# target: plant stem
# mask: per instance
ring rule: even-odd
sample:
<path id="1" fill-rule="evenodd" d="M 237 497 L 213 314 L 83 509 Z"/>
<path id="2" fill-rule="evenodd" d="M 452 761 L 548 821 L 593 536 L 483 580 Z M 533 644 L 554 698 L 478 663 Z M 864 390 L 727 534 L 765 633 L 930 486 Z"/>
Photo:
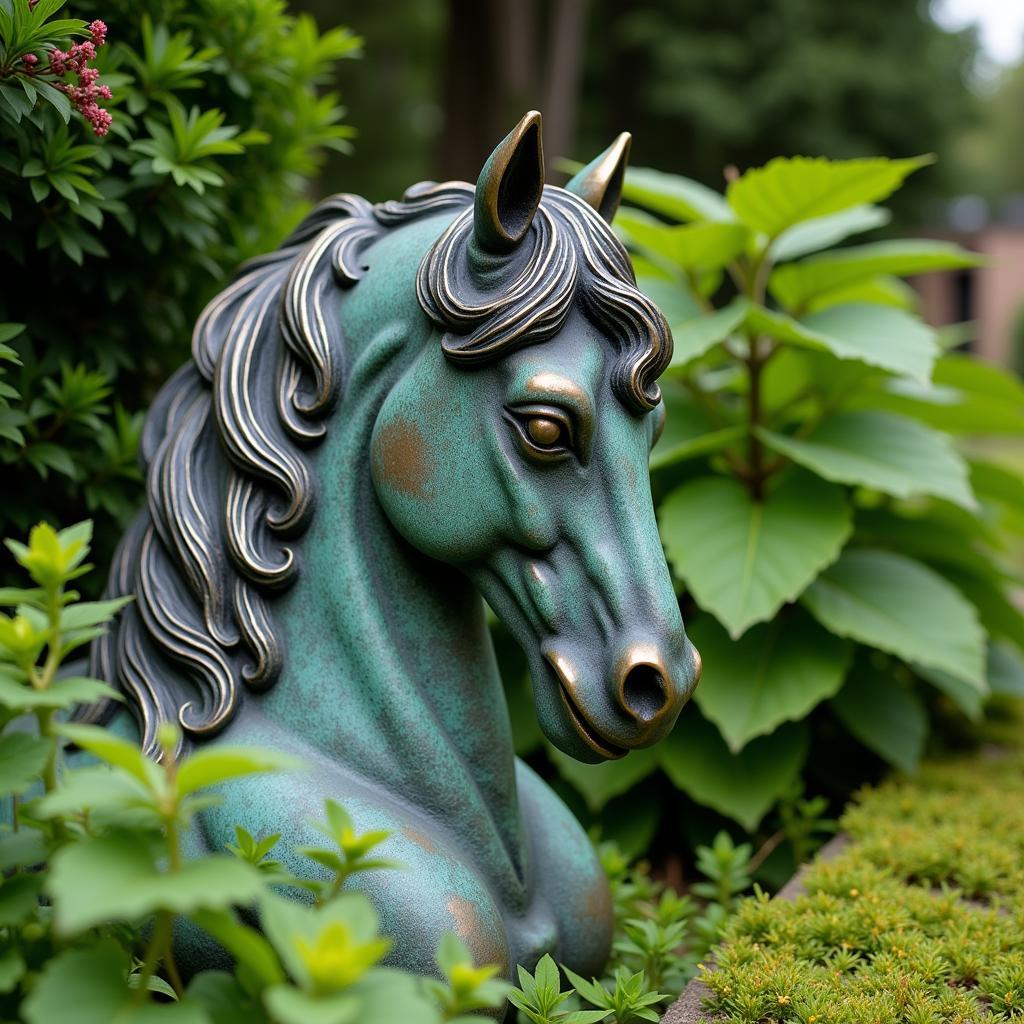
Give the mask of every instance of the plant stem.
<path id="1" fill-rule="evenodd" d="M 149 983 L 153 976 L 162 953 L 169 947 L 172 931 L 172 917 L 169 911 L 161 910 L 156 914 L 152 933 L 145 954 L 143 964 L 134 998 L 135 1003 L 141 1003 L 147 1001 Z"/>
<path id="2" fill-rule="evenodd" d="M 760 350 L 760 338 L 752 335 L 749 342 L 750 348 L 747 361 L 749 380 L 748 407 L 748 448 L 749 486 L 752 499 L 758 502 L 762 501 L 765 480 L 762 444 L 756 432 L 761 422 L 761 372 L 763 365 Z"/>

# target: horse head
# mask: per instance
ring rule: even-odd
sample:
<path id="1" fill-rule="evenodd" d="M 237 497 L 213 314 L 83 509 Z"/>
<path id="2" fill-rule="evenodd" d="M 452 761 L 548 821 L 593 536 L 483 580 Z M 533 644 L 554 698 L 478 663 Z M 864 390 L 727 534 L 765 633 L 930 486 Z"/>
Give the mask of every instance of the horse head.
<path id="1" fill-rule="evenodd" d="M 665 415 L 656 378 L 671 359 L 671 334 L 659 310 L 637 289 L 627 255 L 608 225 L 619 203 L 629 145 L 626 134 L 562 188 L 545 187 L 539 114 L 531 111 L 495 150 L 479 175 L 473 202 L 449 224 L 422 261 L 417 280 L 418 300 L 434 325 L 434 339 L 423 346 L 381 406 L 372 434 L 371 463 L 375 492 L 392 526 L 409 544 L 435 559 L 461 568 L 524 648 L 530 662 L 537 712 L 544 733 L 560 749 L 585 762 L 623 756 L 630 749 L 650 745 L 667 735 L 698 680 L 701 660 L 686 636 L 658 534 L 646 465 Z"/>

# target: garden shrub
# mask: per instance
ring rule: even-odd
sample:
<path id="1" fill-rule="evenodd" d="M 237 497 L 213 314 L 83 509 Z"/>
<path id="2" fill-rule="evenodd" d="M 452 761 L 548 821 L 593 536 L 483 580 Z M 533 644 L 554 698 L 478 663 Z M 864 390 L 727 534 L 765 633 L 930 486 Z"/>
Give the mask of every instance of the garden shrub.
<path id="1" fill-rule="evenodd" d="M 713 992 L 708 1008 L 739 1024 L 835 1024 L 1011 1021 L 1024 1019 L 1024 746 L 1020 743 L 1024 719 L 1018 704 L 1002 730 L 1002 745 L 974 754 L 926 762 L 917 779 L 897 778 L 862 794 L 841 820 L 853 843 L 834 860 L 814 865 L 806 875 L 806 894 L 791 903 L 770 901 L 763 895 L 744 901 L 725 929 L 724 938 L 702 978 Z"/>
<path id="2" fill-rule="evenodd" d="M 802 835 L 798 857 L 805 856 L 814 838 L 793 828 L 801 778 L 815 737 L 822 746 L 818 778 L 835 779 L 831 795 L 842 795 L 841 756 L 855 764 L 853 786 L 865 780 L 864 748 L 901 770 L 914 771 L 937 715 L 977 721 L 990 694 L 1024 691 L 1024 618 L 1010 594 L 1021 573 L 1004 538 L 1024 528 L 1024 487 L 1018 475 L 974 444 L 977 435 L 1024 435 L 1024 386 L 1011 374 L 944 347 L 956 340 L 924 325 L 904 276 L 977 264 L 978 257 L 944 241 L 903 239 L 839 245 L 853 236 L 885 225 L 889 216 L 878 204 L 930 159 L 829 161 L 795 156 L 733 177 L 724 196 L 685 178 L 644 169 L 629 170 L 616 228 L 631 249 L 640 285 L 660 304 L 674 329 L 675 355 L 661 380 L 668 422 L 651 458 L 652 482 L 664 546 L 681 595 L 688 631 L 704 660 L 703 677 L 672 735 L 657 747 L 602 766 L 582 766 L 551 752 L 557 771 L 608 829 L 620 813 L 648 837 L 663 823 L 686 819 L 690 799 L 753 832 L 782 799 L 772 827 Z M 644 800 L 657 771 L 682 795 L 673 805 Z M 535 749 L 540 739 L 518 723 L 521 753 Z"/>
<path id="3" fill-rule="evenodd" d="M 14 809 L 0 835 L 0 1014 L 32 1024 L 139 1024 L 166 1020 L 183 1024 L 340 1024 L 357 1019 L 364 1024 L 481 1023 L 474 1011 L 502 1005 L 509 986 L 495 978 L 497 967 L 474 966 L 465 945 L 451 934 L 442 940 L 437 955 L 439 978 L 428 981 L 378 965 L 391 943 L 378 934 L 378 918 L 366 896 L 341 887 L 354 873 L 394 867 L 373 854 L 388 833 L 356 834 L 344 809 L 328 800 L 322 847 L 303 850 L 310 861 L 310 876 L 291 877 L 271 858 L 278 836 L 253 837 L 240 828 L 229 851 L 185 859 L 182 840 L 197 810 L 219 798 L 207 791 L 221 782 L 255 773 L 302 769 L 300 764 L 282 754 L 250 747 L 210 747 L 179 761 L 177 726 L 162 725 L 160 764 L 147 759 L 136 744 L 106 729 L 61 721 L 75 706 L 118 695 L 103 682 L 60 672 L 64 660 L 96 636 L 124 601 L 82 602 L 68 585 L 88 572 L 89 522 L 58 532 L 45 523 L 33 528 L 27 545 L 7 541 L 18 564 L 31 577 L 32 586 L 2 590 L 0 603 L 16 608 L 14 616 L 0 615 L 0 795 Z M 213 936 L 235 959 L 234 971 L 203 970 L 184 985 L 172 953 L 172 926 L 178 916 Z M 308 889 L 312 902 L 302 905 L 279 892 L 281 886 Z M 66 743 L 93 757 L 90 763 L 67 766 Z M 239 906 L 257 913 L 261 931 L 239 917 Z"/>
<path id="4" fill-rule="evenodd" d="M 0 460 L 4 465 L 5 497 L 0 534 L 21 533 L 42 516 L 56 525 L 98 511 L 97 555 L 106 563 L 123 526 L 138 504 L 143 484 L 135 462 L 142 412 L 155 389 L 187 357 L 192 322 L 240 261 L 274 248 L 308 209 L 304 189 L 328 149 L 347 149 L 351 134 L 336 96 L 317 92 L 337 60 L 358 55 L 360 40 L 343 28 L 320 34 L 310 16 L 290 16 L 281 0 L 84 0 L 65 5 L 59 0 L 0 0 L 0 238 L 4 283 L 0 304 Z"/>
<path id="5" fill-rule="evenodd" d="M 197 810 L 220 798 L 209 789 L 236 777 L 271 771 L 302 772 L 302 764 L 283 754 L 251 747 L 210 747 L 179 758 L 179 729 L 168 722 L 162 726 L 160 763 L 148 760 L 136 744 L 110 729 L 69 722 L 75 707 L 120 696 L 106 683 L 75 674 L 75 656 L 129 599 L 87 602 L 73 589 L 89 572 L 90 522 L 58 532 L 46 523 L 33 527 L 27 543 L 5 542 L 31 585 L 0 589 L 0 604 L 14 612 L 0 615 L 0 864 L 0 1015 L 32 1024 L 137 1024 L 164 1019 L 192 1024 L 442 1024 L 481 1024 L 477 1011 L 502 1007 L 507 995 L 533 1024 L 624 1024 L 658 1019 L 660 1006 L 681 990 L 749 883 L 750 848 L 721 833 L 712 847 L 697 849 L 703 881 L 682 897 L 651 878 L 646 864 L 632 865 L 609 843 L 599 850 L 610 880 L 615 910 L 615 953 L 604 978 L 587 980 L 563 968 L 571 988 L 559 992 L 559 968 L 546 956 L 532 974 L 520 969 L 520 990 L 498 979 L 494 965 L 475 965 L 465 945 L 452 934 L 443 938 L 437 952 L 438 977 L 425 980 L 379 965 L 391 946 L 368 899 L 345 884 L 360 872 L 401 869 L 378 854 L 387 832 L 356 833 L 344 807 L 326 801 L 323 846 L 302 849 L 309 862 L 308 875 L 291 876 L 274 857 L 279 835 L 253 836 L 240 827 L 226 850 L 186 859 L 184 838 Z M 183 918 L 209 935 L 236 961 L 232 971 L 206 970 L 185 982 L 175 963 L 172 940 L 175 920 Z M 309 893 L 306 905 L 280 894 L 282 887 Z"/>

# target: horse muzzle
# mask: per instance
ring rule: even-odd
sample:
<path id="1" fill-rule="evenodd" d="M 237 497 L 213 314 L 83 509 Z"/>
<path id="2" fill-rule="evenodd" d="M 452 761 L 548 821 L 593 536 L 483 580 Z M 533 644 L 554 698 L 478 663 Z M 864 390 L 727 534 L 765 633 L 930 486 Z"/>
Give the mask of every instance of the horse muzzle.
<path id="1" fill-rule="evenodd" d="M 601 760 L 622 758 L 629 750 L 653 745 L 669 733 L 700 677 L 701 657 L 689 641 L 683 638 L 679 655 L 671 657 L 658 644 L 648 641 L 628 643 L 603 671 L 588 671 L 584 659 L 574 657 L 570 647 L 555 640 L 542 644 L 542 654 L 556 681 L 562 708 L 573 731 L 586 748 Z"/>

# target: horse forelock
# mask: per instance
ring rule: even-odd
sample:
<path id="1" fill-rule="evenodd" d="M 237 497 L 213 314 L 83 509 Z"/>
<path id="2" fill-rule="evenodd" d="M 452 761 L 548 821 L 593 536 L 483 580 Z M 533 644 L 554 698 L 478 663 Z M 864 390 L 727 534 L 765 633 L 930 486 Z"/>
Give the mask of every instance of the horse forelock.
<path id="1" fill-rule="evenodd" d="M 610 372 L 613 392 L 629 408 L 640 414 L 654 408 L 661 399 L 657 379 L 672 359 L 671 331 L 659 309 L 638 289 L 627 252 L 603 219 L 582 199 L 562 189 L 546 186 L 529 231 L 519 246 L 506 255 L 483 251 L 476 242 L 472 208 L 463 212 L 444 231 L 422 261 L 417 279 L 417 292 L 422 309 L 443 330 L 442 349 L 451 361 L 477 365 L 495 360 L 517 348 L 549 339 L 563 327 L 574 302 L 594 321 L 613 326 L 608 336 L 617 353 Z"/>

